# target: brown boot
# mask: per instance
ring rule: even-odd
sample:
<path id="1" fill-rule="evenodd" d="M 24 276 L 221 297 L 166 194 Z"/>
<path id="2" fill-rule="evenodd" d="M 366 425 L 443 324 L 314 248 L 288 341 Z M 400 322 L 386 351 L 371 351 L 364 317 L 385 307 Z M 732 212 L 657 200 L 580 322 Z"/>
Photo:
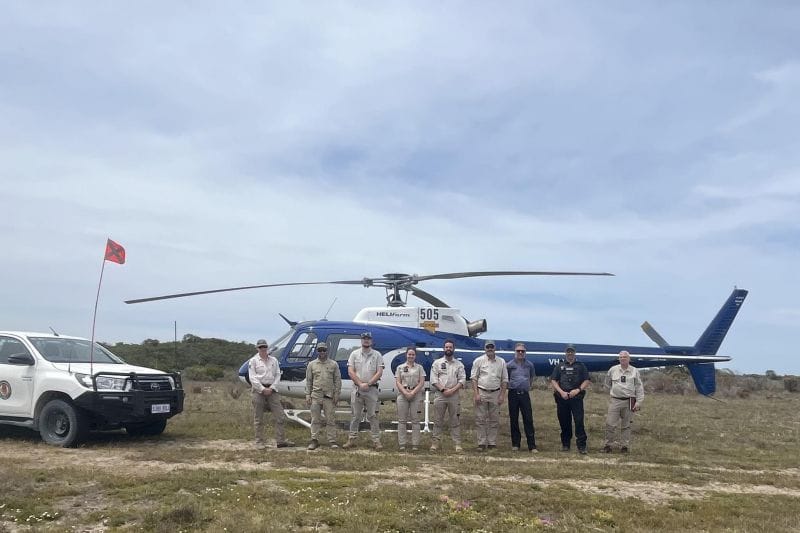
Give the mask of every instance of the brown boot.
<path id="1" fill-rule="evenodd" d="M 352 437 L 349 437 L 347 441 L 342 447 L 345 449 L 355 448 L 357 444 L 357 439 Z"/>

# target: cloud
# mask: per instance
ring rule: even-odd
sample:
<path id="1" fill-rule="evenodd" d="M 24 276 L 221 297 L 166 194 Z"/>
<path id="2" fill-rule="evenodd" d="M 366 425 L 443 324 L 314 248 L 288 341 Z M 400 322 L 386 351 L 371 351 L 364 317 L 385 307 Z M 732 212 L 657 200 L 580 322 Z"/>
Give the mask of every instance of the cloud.
<path id="1" fill-rule="evenodd" d="M 502 269 L 612 271 L 617 278 L 438 280 L 422 287 L 474 317 L 486 316 L 493 336 L 590 342 L 647 342 L 637 327 L 647 317 L 674 342 L 693 342 L 735 283 L 753 290 L 725 345 L 740 369 L 763 370 L 756 354 L 792 339 L 791 308 L 784 303 L 800 297 L 792 280 L 798 264 L 797 64 L 789 7 L 734 6 L 721 18 L 716 8 L 643 5 L 621 12 L 605 7 L 524 2 L 504 7 L 455 4 L 352 5 L 237 4 L 188 9 L 180 4 L 92 5 L 76 10 L 60 6 L 4 5 L 0 11 L 0 178 L 5 191 L 0 243 L 3 250 L 0 328 L 59 330 L 87 334 L 105 240 L 109 235 L 128 248 L 128 264 L 106 267 L 98 328 L 105 340 L 171 339 L 175 320 L 183 332 L 245 340 L 281 333 L 280 310 L 292 318 L 319 318 L 337 297 L 331 317 L 350 319 L 364 305 L 382 303 L 382 293 L 338 286 L 279 288 L 126 307 L 121 300 L 175 292 L 274 282 L 356 279 L 391 272 L 427 273 Z M 796 361 L 778 358 L 774 369 L 797 369 Z"/>

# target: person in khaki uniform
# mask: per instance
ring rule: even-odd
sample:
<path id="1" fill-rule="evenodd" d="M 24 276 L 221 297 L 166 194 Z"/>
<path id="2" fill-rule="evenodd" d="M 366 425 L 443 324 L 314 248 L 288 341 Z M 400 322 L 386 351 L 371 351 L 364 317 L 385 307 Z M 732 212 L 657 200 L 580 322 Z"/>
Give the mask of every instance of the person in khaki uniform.
<path id="1" fill-rule="evenodd" d="M 637 369 L 630 365 L 630 353 L 624 350 L 619 353 L 619 364 L 612 367 L 608 370 L 605 380 L 605 384 L 610 390 L 610 400 L 606 422 L 606 428 L 603 452 L 608 453 L 612 451 L 612 445 L 617 427 L 621 427 L 620 453 L 628 453 L 631 440 L 631 425 L 634 412 L 640 410 L 644 397 L 644 390 L 640 375 Z"/>
<path id="2" fill-rule="evenodd" d="M 380 431 L 378 416 L 378 384 L 383 373 L 384 365 L 382 354 L 372 348 L 372 334 L 368 330 L 361 334 L 361 348 L 354 350 L 350 355 L 348 361 L 348 374 L 354 385 L 351 396 L 352 415 L 348 440 L 343 447 L 347 449 L 355 447 L 357 443 L 359 425 L 362 411 L 366 410 L 366 415 L 371 427 L 371 433 L 374 449 L 381 450 Z"/>
<path id="3" fill-rule="evenodd" d="M 454 443 L 456 452 L 462 451 L 460 429 L 460 389 L 464 388 L 466 381 L 466 373 L 463 363 L 454 357 L 455 345 L 453 340 L 447 339 L 444 344 L 444 356 L 434 361 L 432 366 L 430 379 L 431 387 L 435 390 L 434 407 L 434 422 L 432 437 L 431 451 L 436 451 L 439 447 L 444 421 L 447 414 L 452 439 Z"/>
<path id="4" fill-rule="evenodd" d="M 408 422 L 412 424 L 411 433 L 411 443 L 413 451 L 417 451 L 420 443 L 419 413 L 423 390 L 425 385 L 425 372 L 421 365 L 416 364 L 416 348 L 412 346 L 407 348 L 406 355 L 406 363 L 399 365 L 396 370 L 395 375 L 396 386 L 398 390 L 396 402 L 397 406 L 398 426 L 398 443 L 400 451 L 405 451 L 408 433 Z"/>
<path id="5" fill-rule="evenodd" d="M 313 450 L 319 447 L 319 435 L 322 424 L 322 415 L 324 413 L 328 445 L 332 448 L 337 448 L 337 432 L 335 418 L 335 407 L 338 402 L 341 389 L 341 377 L 338 364 L 334 361 L 328 358 L 328 345 L 321 341 L 316 348 L 318 358 L 308 364 L 306 372 L 306 401 L 310 408 L 312 417 L 311 422 L 311 441 L 307 449 Z"/>
<path id="6" fill-rule="evenodd" d="M 508 382 L 508 375 L 505 360 L 496 356 L 495 345 L 494 341 L 489 340 L 485 341 L 485 354 L 475 359 L 472 366 L 471 375 L 476 422 L 476 432 L 479 451 L 496 448 L 499 425 L 499 407 L 504 403 Z"/>
<path id="7" fill-rule="evenodd" d="M 260 339 L 256 342 L 258 351 L 248 362 L 248 374 L 252 392 L 252 402 L 254 409 L 254 420 L 255 440 L 257 447 L 265 447 L 263 420 L 265 412 L 268 408 L 273 415 L 275 426 L 276 444 L 278 448 L 294 446 L 293 442 L 286 440 L 284 428 L 284 413 L 279 394 L 274 388 L 280 380 L 280 368 L 277 359 L 268 353 L 268 344 L 266 340 Z"/>

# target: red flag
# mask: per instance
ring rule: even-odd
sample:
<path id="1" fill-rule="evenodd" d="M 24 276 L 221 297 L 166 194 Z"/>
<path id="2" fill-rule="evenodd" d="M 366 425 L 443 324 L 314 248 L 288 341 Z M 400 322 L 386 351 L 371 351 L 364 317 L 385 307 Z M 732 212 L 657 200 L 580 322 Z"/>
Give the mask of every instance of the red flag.
<path id="1" fill-rule="evenodd" d="M 126 255 L 125 253 L 125 249 L 119 244 L 108 238 L 105 253 L 105 260 L 113 262 L 120 264 L 124 264 Z"/>

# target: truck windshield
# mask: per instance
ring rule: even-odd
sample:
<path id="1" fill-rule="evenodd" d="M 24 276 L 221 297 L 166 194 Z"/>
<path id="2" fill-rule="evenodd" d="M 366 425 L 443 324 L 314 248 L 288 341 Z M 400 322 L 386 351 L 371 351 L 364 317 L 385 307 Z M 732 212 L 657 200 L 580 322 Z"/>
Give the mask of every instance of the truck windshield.
<path id="1" fill-rule="evenodd" d="M 100 363 L 123 364 L 124 361 L 97 343 L 94 344 L 94 350 L 91 354 L 90 340 L 49 337 L 28 337 L 36 349 L 46 360 L 56 363 Z"/>

